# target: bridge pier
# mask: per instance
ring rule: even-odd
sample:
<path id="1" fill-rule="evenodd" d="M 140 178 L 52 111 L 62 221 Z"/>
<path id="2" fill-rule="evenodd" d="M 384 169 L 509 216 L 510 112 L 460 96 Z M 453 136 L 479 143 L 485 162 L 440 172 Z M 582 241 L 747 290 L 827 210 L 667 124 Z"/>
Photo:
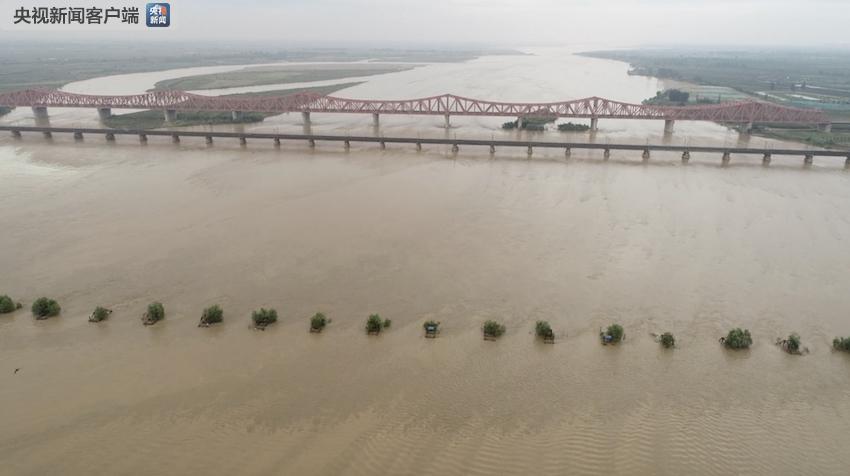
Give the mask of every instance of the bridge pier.
<path id="1" fill-rule="evenodd" d="M 386 148 L 386 143 L 384 141 L 380 141 L 380 148 L 381 150 L 385 150 Z"/>
<path id="2" fill-rule="evenodd" d="M 105 136 L 106 141 L 109 142 L 114 142 L 115 140 L 115 134 L 113 133 L 106 133 Z"/>
<path id="3" fill-rule="evenodd" d="M 813 155 L 811 154 L 805 154 L 804 159 L 804 165 L 809 166 L 811 166 L 813 163 Z"/>
<path id="4" fill-rule="evenodd" d="M 740 127 L 741 127 L 741 133 L 749 135 L 752 132 L 753 128 L 753 123 L 751 120 L 750 122 L 742 123 Z"/>
<path id="5" fill-rule="evenodd" d="M 44 130 L 43 135 L 46 139 L 51 139 L 52 137 L 52 133 L 49 131 L 45 131 Z"/>
<path id="6" fill-rule="evenodd" d="M 724 165 L 728 165 L 731 159 L 731 155 L 730 152 L 726 151 L 725 151 L 722 156 L 722 164 Z"/>
<path id="7" fill-rule="evenodd" d="M 213 145 L 213 137 L 211 136 L 206 136 L 205 139 L 205 143 L 208 145 Z"/>
<path id="8" fill-rule="evenodd" d="M 771 163 L 772 157 L 770 153 L 765 153 L 763 156 L 762 163 L 764 166 L 768 166 Z"/>
<path id="9" fill-rule="evenodd" d="M 112 108 L 99 108 L 97 109 L 98 115 L 100 120 L 103 121 L 111 117 L 112 116 L 111 109 Z"/>
<path id="10" fill-rule="evenodd" d="M 846 169 L 850 169 L 850 155 L 848 155 L 845 161 L 845 167 Z"/>
<path id="11" fill-rule="evenodd" d="M 667 134 L 672 134 L 674 130 L 674 126 L 675 122 L 674 120 L 667 119 L 666 121 L 665 119 L 664 129 L 664 133 Z"/>
<path id="12" fill-rule="evenodd" d="M 818 127 L 818 131 L 820 132 L 827 133 L 831 133 L 832 131 L 832 124 L 830 123 L 827 123 L 823 124 L 819 124 Z"/>
<path id="13" fill-rule="evenodd" d="M 275 137 L 274 140 L 274 146 L 279 148 L 281 144 L 281 140 L 279 137 Z"/>
<path id="14" fill-rule="evenodd" d="M 568 158 L 571 156 L 571 148 L 567 147 L 566 149 L 565 147 L 565 157 Z"/>
<path id="15" fill-rule="evenodd" d="M 447 129 L 451 128 L 450 114 L 445 114 L 444 118 L 445 120 L 445 128 Z"/>
<path id="16" fill-rule="evenodd" d="M 22 136 L 21 132 L 18 130 L 12 130 L 11 133 L 13 138 L 20 139 Z"/>
<path id="17" fill-rule="evenodd" d="M 603 153 L 603 157 L 605 160 L 609 159 L 611 154 L 610 153 L 610 149 L 606 148 Z"/>
<path id="18" fill-rule="evenodd" d="M 496 152 L 496 148 L 494 144 L 492 144 L 489 146 L 489 150 L 490 154 L 495 154 Z"/>
<path id="19" fill-rule="evenodd" d="M 344 143 L 344 147 L 347 152 L 350 148 L 350 142 L 349 140 L 345 140 Z"/>
<path id="20" fill-rule="evenodd" d="M 644 149 L 642 153 L 642 157 L 643 161 L 648 161 L 650 158 L 650 153 L 649 149 Z"/>
<path id="21" fill-rule="evenodd" d="M 82 141 L 83 139 L 83 133 L 80 131 L 75 131 L 73 134 L 74 139 L 77 141 Z"/>
<path id="22" fill-rule="evenodd" d="M 43 106 L 32 106 L 32 110 L 36 119 L 47 119 L 48 117 L 47 107 Z"/>
<path id="23" fill-rule="evenodd" d="M 421 151 L 422 150 L 422 146 L 421 142 L 417 142 L 416 145 L 416 149 L 417 151 Z"/>
<path id="24" fill-rule="evenodd" d="M 247 139 L 245 136 L 241 136 L 240 138 L 239 136 L 239 142 L 241 146 L 246 146 L 247 144 Z"/>
<path id="25" fill-rule="evenodd" d="M 459 151 L 459 147 L 457 143 L 454 143 L 451 148 L 452 153 L 458 153 Z"/>
<path id="26" fill-rule="evenodd" d="M 145 134 L 139 134 L 139 139 L 140 143 L 144 144 L 147 143 L 147 135 Z"/>
<path id="27" fill-rule="evenodd" d="M 232 121 L 241 122 L 244 118 L 244 112 L 242 111 L 231 111 L 231 117 Z"/>
<path id="28" fill-rule="evenodd" d="M 592 119 L 591 117 L 590 131 L 593 132 L 597 132 L 598 130 L 598 118 L 594 117 Z"/>
<path id="29" fill-rule="evenodd" d="M 169 123 L 176 122 L 177 118 L 177 111 L 172 109 L 167 109 L 165 110 L 164 111 L 164 115 L 165 121 Z"/>
<path id="30" fill-rule="evenodd" d="M 175 145 L 176 144 L 180 143 L 180 138 L 178 134 L 172 134 L 172 141 Z"/>
<path id="31" fill-rule="evenodd" d="M 377 127 L 376 128 L 380 126 L 380 115 L 377 113 L 373 113 L 372 115 L 372 119 L 373 127 Z"/>
<path id="32" fill-rule="evenodd" d="M 530 144 L 527 148 L 527 154 L 528 156 L 532 156 L 533 154 L 533 148 Z"/>
<path id="33" fill-rule="evenodd" d="M 681 160 L 683 164 L 687 164 L 689 162 L 690 158 L 690 152 L 686 150 L 682 154 Z"/>
<path id="34" fill-rule="evenodd" d="M 309 139 L 308 143 L 310 148 L 315 148 L 316 144 L 315 140 L 313 139 Z"/>
<path id="35" fill-rule="evenodd" d="M 301 115 L 303 124 L 309 126 L 311 123 L 311 116 L 309 111 L 302 111 Z"/>

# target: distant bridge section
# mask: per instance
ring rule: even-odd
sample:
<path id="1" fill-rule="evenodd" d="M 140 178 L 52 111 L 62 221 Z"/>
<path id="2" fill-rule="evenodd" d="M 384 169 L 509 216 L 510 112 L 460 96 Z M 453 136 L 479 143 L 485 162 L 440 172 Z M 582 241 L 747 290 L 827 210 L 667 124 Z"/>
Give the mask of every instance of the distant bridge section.
<path id="1" fill-rule="evenodd" d="M 450 116 L 466 116 L 584 118 L 591 119 L 591 127 L 595 130 L 599 119 L 652 119 L 665 121 L 665 130 L 671 133 L 674 121 L 705 121 L 742 124 L 749 129 L 754 122 L 805 124 L 817 125 L 824 129 L 830 128 L 830 120 L 822 110 L 791 108 L 771 103 L 752 100 L 717 104 L 682 106 L 662 106 L 626 103 L 597 97 L 555 102 L 521 103 L 480 100 L 449 94 L 416 99 L 386 100 L 351 99 L 306 92 L 283 96 L 206 96 L 180 91 L 156 91 L 138 95 L 116 96 L 83 95 L 54 90 L 31 89 L 0 94 L 0 106 L 33 108 L 37 116 L 46 116 L 48 107 L 70 107 L 97 108 L 102 118 L 108 117 L 113 109 L 146 109 L 163 110 L 167 120 L 174 120 L 178 111 L 229 111 L 235 115 L 245 112 L 279 113 L 302 112 L 305 123 L 309 123 L 311 113 L 351 113 L 372 114 L 376 126 L 380 114 L 431 115 L 445 116 L 447 128 L 450 124 Z"/>

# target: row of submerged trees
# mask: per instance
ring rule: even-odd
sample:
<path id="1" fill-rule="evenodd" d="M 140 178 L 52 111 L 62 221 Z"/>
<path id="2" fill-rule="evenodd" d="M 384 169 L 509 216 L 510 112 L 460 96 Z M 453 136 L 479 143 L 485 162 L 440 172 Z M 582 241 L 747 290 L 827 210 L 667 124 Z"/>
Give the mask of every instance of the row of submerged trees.
<path id="1" fill-rule="evenodd" d="M 749 329 L 734 328 L 718 340 L 728 349 L 747 349 L 754 343 Z M 60 315 L 61 307 L 56 300 L 41 296 L 32 303 L 31 312 L 36 319 L 41 320 Z M 262 330 L 278 321 L 277 311 L 272 308 L 261 308 L 252 312 L 251 319 L 255 328 Z M 626 336 L 623 326 L 615 323 L 600 331 L 600 338 L 603 345 L 616 344 L 624 340 Z M 776 344 L 789 354 L 800 354 L 807 353 L 808 349 L 802 346 L 801 337 L 793 332 L 785 339 L 777 339 Z M 224 314 L 223 309 L 217 304 L 203 310 L 198 327 L 206 327 L 223 322 Z M 165 308 L 161 302 L 151 302 L 142 317 L 143 324 L 147 326 L 155 324 L 165 318 Z M 368 335 L 377 335 L 391 326 L 392 320 L 383 318 L 378 314 L 371 314 L 366 321 L 365 329 Z M 485 340 L 495 340 L 505 334 L 506 326 L 496 320 L 486 320 L 481 328 Z M 535 325 L 535 335 L 545 343 L 555 343 L 555 334 L 548 321 L 537 321 Z M 310 318 L 310 332 L 321 333 L 331 321 L 325 314 L 318 312 Z M 7 314 L 23 308 L 22 304 L 5 295 L 0 295 L 0 314 Z M 441 323 L 433 320 L 423 322 L 423 328 L 426 337 L 433 338 L 439 336 Z M 90 322 L 106 321 L 113 311 L 98 305 L 89 317 Z M 655 336 L 657 342 L 665 348 L 674 348 L 676 344 L 672 333 L 667 332 Z M 833 349 L 850 353 L 850 337 L 838 337 L 833 340 Z"/>

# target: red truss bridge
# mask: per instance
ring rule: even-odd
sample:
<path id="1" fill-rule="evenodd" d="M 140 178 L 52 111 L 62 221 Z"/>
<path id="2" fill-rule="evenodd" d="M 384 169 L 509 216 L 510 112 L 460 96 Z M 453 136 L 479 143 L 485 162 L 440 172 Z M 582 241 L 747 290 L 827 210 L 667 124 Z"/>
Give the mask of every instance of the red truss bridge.
<path id="1" fill-rule="evenodd" d="M 376 125 L 380 114 L 433 115 L 444 115 L 448 127 L 450 116 L 494 116 L 515 117 L 590 118 L 592 129 L 596 128 L 598 119 L 644 119 L 665 120 L 665 130 L 672 130 L 673 121 L 708 121 L 726 123 L 736 123 L 751 127 L 753 122 L 810 124 L 828 128 L 831 120 L 821 110 L 792 108 L 771 103 L 752 100 L 717 104 L 684 106 L 662 106 L 626 103 L 597 97 L 555 102 L 523 103 L 488 101 L 447 94 L 423 98 L 396 100 L 370 100 L 343 98 L 312 93 L 299 93 L 286 96 L 207 96 L 178 91 L 156 91 L 138 95 L 116 96 L 83 95 L 54 90 L 33 89 L 0 94 L 0 106 L 15 107 L 32 107 L 38 117 L 46 116 L 48 107 L 67 107 L 96 108 L 102 117 L 108 117 L 113 109 L 144 109 L 163 110 L 167 120 L 174 120 L 179 111 L 231 111 L 235 117 L 244 112 L 280 113 L 301 112 L 307 124 L 311 113 L 359 113 L 372 114 Z"/>

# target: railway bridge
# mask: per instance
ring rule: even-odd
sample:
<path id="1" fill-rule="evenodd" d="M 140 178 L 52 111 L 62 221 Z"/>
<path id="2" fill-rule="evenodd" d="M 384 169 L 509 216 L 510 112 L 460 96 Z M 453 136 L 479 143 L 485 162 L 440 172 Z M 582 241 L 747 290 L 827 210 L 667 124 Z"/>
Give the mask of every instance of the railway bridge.
<path id="1" fill-rule="evenodd" d="M 446 127 L 450 127 L 450 116 L 484 116 L 526 118 L 577 118 L 590 119 L 591 130 L 597 130 L 599 119 L 631 119 L 664 121 L 665 132 L 672 132 L 675 121 L 704 121 L 739 124 L 747 132 L 755 122 L 811 125 L 830 131 L 831 121 L 822 110 L 791 108 L 771 103 L 751 100 L 708 105 L 664 106 L 634 104 L 595 97 L 554 102 L 506 102 L 482 100 L 447 94 L 422 98 L 386 100 L 344 98 L 307 92 L 281 96 L 208 96 L 173 90 L 155 91 L 137 95 L 109 96 L 75 94 L 58 90 L 31 89 L 0 94 L 0 106 L 13 107 L 31 107 L 37 117 L 47 117 L 49 107 L 97 109 L 101 118 L 108 118 L 114 109 L 162 110 L 167 121 L 175 121 L 179 112 L 232 112 L 234 119 L 245 112 L 276 113 L 301 113 L 305 124 L 309 124 L 312 113 L 338 113 L 371 114 L 374 124 L 378 126 L 380 114 L 427 115 L 444 116 Z"/>

